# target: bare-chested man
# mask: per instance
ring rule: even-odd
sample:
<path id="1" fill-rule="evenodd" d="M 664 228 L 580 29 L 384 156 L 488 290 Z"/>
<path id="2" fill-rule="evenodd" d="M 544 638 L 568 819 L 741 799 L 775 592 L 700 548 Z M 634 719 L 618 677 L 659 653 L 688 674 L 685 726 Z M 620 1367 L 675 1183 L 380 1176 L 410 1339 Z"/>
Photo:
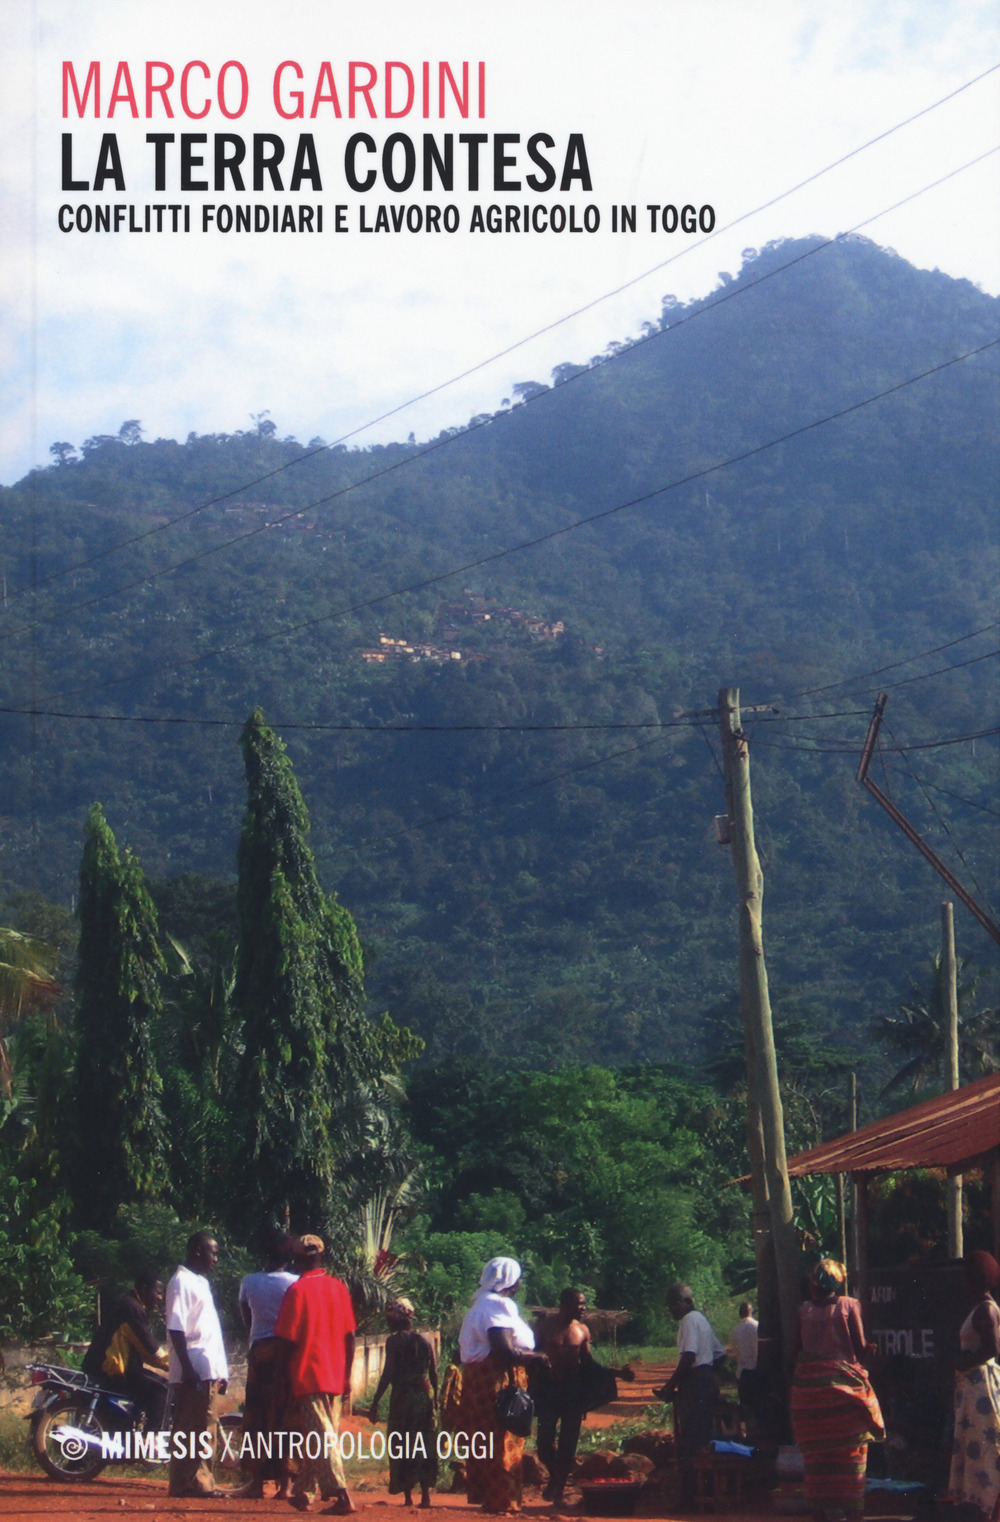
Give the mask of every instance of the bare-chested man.
<path id="1" fill-rule="evenodd" d="M 586 1369 L 593 1363 L 590 1332 L 583 1320 L 586 1310 L 585 1296 L 578 1289 L 568 1288 L 561 1293 L 558 1316 L 540 1329 L 537 1346 L 549 1359 L 550 1373 L 533 1388 L 538 1419 L 537 1438 L 537 1455 L 549 1472 L 549 1482 L 543 1493 L 544 1498 L 559 1503 L 574 1462 L 584 1414 L 598 1403 L 593 1400 L 593 1390 L 586 1387 Z M 635 1379 L 632 1369 L 606 1371 L 626 1379 Z"/>

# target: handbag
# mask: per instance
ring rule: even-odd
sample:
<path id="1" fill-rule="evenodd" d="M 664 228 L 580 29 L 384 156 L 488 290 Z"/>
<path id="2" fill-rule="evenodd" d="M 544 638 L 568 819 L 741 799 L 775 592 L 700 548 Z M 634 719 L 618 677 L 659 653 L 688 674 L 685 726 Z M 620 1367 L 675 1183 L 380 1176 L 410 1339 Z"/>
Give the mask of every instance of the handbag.
<path id="1" fill-rule="evenodd" d="M 617 1380 L 612 1370 L 590 1359 L 581 1367 L 581 1387 L 584 1400 L 584 1411 L 589 1412 L 602 1406 L 615 1402 L 618 1398 Z"/>
<path id="2" fill-rule="evenodd" d="M 533 1399 L 514 1382 L 513 1368 L 511 1368 L 509 1382 L 498 1391 L 495 1402 L 495 1414 L 498 1425 L 504 1430 L 520 1437 L 526 1437 L 530 1435 L 535 1412 Z"/>

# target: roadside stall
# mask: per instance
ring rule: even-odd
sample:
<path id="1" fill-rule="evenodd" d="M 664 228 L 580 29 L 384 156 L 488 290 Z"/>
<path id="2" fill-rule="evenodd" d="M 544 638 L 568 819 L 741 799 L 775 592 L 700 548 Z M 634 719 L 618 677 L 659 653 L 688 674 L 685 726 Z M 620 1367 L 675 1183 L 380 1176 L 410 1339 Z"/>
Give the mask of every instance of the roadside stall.
<path id="1" fill-rule="evenodd" d="M 958 1330 L 967 1312 L 961 1262 L 937 1259 L 875 1269 L 869 1263 L 868 1192 L 873 1175 L 920 1168 L 935 1169 L 954 1176 L 981 1169 L 990 1186 L 993 1255 L 1000 1258 L 1000 1074 L 995 1074 L 917 1105 L 792 1157 L 787 1167 L 791 1178 L 820 1173 L 848 1175 L 855 1186 L 853 1289 L 862 1303 L 867 1333 L 879 1349 L 870 1373 L 886 1419 L 887 1439 L 882 1458 L 887 1472 L 895 1478 L 920 1480 L 938 1488 L 947 1477 L 954 1357 L 958 1349 Z"/>

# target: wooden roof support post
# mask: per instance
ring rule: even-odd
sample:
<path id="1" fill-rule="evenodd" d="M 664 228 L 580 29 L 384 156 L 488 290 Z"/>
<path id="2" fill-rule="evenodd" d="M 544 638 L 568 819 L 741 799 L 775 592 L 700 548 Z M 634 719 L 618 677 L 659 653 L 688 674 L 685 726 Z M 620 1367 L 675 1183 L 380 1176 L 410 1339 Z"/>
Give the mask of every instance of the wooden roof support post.
<path id="1" fill-rule="evenodd" d="M 947 1062 L 947 1083 L 952 1091 L 957 1090 L 960 1084 L 959 1069 L 957 975 L 953 904 L 946 900 L 941 906 L 942 938 L 942 993 L 948 1016 Z M 963 1257 L 963 1175 L 949 1168 L 946 1185 L 947 1202 L 948 1255 L 951 1260 Z"/>
<path id="2" fill-rule="evenodd" d="M 849 1186 L 850 1224 L 849 1255 L 844 1258 L 851 1273 L 856 1277 L 858 1273 L 861 1254 L 856 1180 L 853 1175 L 848 1175 Z M 849 1129 L 853 1134 L 857 1129 L 858 1101 L 856 1072 L 852 1071 L 849 1075 L 848 1104 L 849 1114 Z"/>
<path id="3" fill-rule="evenodd" d="M 863 1307 L 867 1307 L 869 1288 L 869 1199 L 868 1195 L 869 1175 L 864 1172 L 853 1175 L 855 1187 L 857 1234 L 856 1238 L 857 1256 L 855 1292 Z"/>

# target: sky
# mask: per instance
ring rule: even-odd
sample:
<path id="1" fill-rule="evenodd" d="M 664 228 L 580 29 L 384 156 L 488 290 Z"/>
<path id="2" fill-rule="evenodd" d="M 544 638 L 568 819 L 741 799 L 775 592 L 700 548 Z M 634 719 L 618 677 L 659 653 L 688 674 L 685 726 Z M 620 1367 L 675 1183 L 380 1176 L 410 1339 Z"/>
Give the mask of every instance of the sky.
<path id="1" fill-rule="evenodd" d="M 508 0 L 503 6 L 470 0 L 284 1 L 232 0 L 0 0 L 5 41 L 0 90 L 3 153 L 0 159 L 0 483 L 50 462 L 49 445 L 118 431 L 125 419 L 138 419 L 148 439 L 249 429 L 266 412 L 282 435 L 362 445 L 415 435 L 420 440 L 504 404 L 518 382 L 547 381 L 556 364 L 584 362 L 658 317 L 663 296 L 702 297 L 740 268 L 744 252 L 780 238 L 859 232 L 913 262 L 1000 294 L 1000 154 L 962 168 L 1000 143 L 1000 70 L 962 88 L 1000 60 L 1000 16 L 992 0 L 771 0 Z M 238 135 L 251 151 L 253 133 L 281 136 L 289 167 L 302 134 L 311 133 L 322 188 L 181 189 L 180 134 L 202 133 L 210 183 L 214 134 Z M 389 188 L 379 168 L 384 141 L 395 132 L 415 143 L 470 132 L 488 134 L 478 191 L 468 187 L 465 150 L 458 145 L 454 191 Z M 202 231 L 205 208 L 263 208 L 324 208 L 323 233 Z M 77 231 L 98 206 L 166 206 L 189 208 L 191 232 Z M 528 138 L 543 132 L 555 141 L 547 155 L 560 173 L 573 133 L 582 139 L 592 186 L 529 190 Z M 271 94 L 278 65 L 299 65 L 307 112 L 327 61 L 343 115 L 321 101 L 312 120 L 282 119 Z M 596 231 L 476 232 L 472 218 L 492 205 L 595 222 Z M 420 113 L 421 65 L 471 65 L 468 117 L 447 94 L 443 119 L 433 88 L 428 119 Z M 63 63 L 70 61 L 81 87 L 92 62 L 101 64 L 101 116 L 62 113 Z M 454 209 L 455 232 L 372 232 L 379 206 L 425 220 L 429 206 Z M 407 66 L 417 83 L 413 110 L 385 118 L 386 63 Z M 360 131 L 376 144 L 357 163 L 377 168 L 371 191 L 353 191 L 344 178 L 347 141 Z M 649 207 L 692 206 L 713 233 L 652 230 Z M 114 134 L 126 188 L 92 188 L 104 134 Z M 172 121 L 156 95 L 146 119 L 145 63 L 170 64 Z M 492 159 L 495 135 L 517 135 L 506 174 L 521 190 L 494 189 Z M 360 93 L 349 119 L 349 64 L 374 69 L 373 120 Z M 166 188 L 156 191 L 148 132 L 175 134 L 165 153 Z M 125 97 L 107 114 L 120 61 L 135 84 L 137 119 Z M 63 189 L 62 134 L 72 136 L 72 176 L 88 189 Z M 636 206 L 636 231 L 612 231 L 612 207 Z M 217 79 L 226 62 L 246 71 L 247 105 L 240 111 L 240 70 L 230 66 L 220 109 Z M 406 69 L 397 67 L 391 104 L 405 107 Z M 185 117 L 178 81 L 190 62 L 188 108 L 204 118 Z M 480 64 L 486 84 L 481 116 L 477 88 Z"/>

